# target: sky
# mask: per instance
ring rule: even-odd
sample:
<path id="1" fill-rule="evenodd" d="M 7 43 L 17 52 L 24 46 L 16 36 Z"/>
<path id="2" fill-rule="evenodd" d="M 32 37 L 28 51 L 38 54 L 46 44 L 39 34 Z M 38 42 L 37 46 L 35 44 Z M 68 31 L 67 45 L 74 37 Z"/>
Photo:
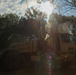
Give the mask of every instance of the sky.
<path id="1" fill-rule="evenodd" d="M 69 5 L 69 3 L 64 0 L 55 0 L 57 1 L 58 9 L 60 10 L 55 10 L 58 12 L 63 15 L 69 16 L 73 16 L 71 15 L 76 16 L 76 7 L 73 7 L 73 5 Z M 70 1 L 72 0 L 68 0 Z"/>
<path id="2" fill-rule="evenodd" d="M 28 7 L 30 7 L 36 5 L 36 0 L 26 0 L 28 1 L 24 0 L 0 0 L 0 14 L 9 13 L 15 13 L 19 15 L 24 15 L 25 12 L 27 7 L 27 3 L 28 3 Z"/>
<path id="3" fill-rule="evenodd" d="M 36 1 L 38 0 L 26 0 L 28 1 L 24 0 L 0 0 L 0 14 L 11 13 L 15 13 L 21 16 L 24 16 L 25 12 L 27 8 L 27 5 L 29 6 L 28 7 L 35 6 L 36 8 L 37 4 Z M 75 15 L 76 17 L 75 11 L 76 13 L 76 11 L 72 10 L 68 11 L 69 12 L 63 11 L 63 9 L 66 10 L 64 9 L 69 8 L 67 10 L 70 8 L 66 7 L 67 6 L 64 7 L 64 2 L 65 4 L 64 0 L 61 0 L 61 3 L 58 3 L 63 6 L 59 9 L 61 9 L 60 12 L 61 14 L 68 15 Z M 56 9 L 55 12 L 59 12 L 60 11 Z M 64 12 L 65 12 L 65 13 L 64 14 Z M 28 3 L 28 4 L 27 4 L 27 3 Z"/>
<path id="4" fill-rule="evenodd" d="M 15 13 L 22 16 L 25 14 L 26 9 L 32 7 L 33 6 L 37 8 L 38 8 L 39 4 L 38 5 L 37 0 L 0 0 L 0 14 L 11 13 Z M 44 9 L 46 7 L 44 3 Z M 27 6 L 28 6 L 28 7 L 27 8 Z"/>
<path id="5" fill-rule="evenodd" d="M 26 7 L 27 7 L 26 0 L 0 0 L 0 14 L 9 13 L 17 13 L 19 15 L 24 15 Z"/>

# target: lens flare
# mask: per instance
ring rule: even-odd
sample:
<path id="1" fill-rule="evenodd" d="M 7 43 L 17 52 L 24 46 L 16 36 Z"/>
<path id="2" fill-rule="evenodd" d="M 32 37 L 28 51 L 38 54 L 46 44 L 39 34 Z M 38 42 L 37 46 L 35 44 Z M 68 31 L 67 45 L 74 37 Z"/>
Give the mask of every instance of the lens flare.
<path id="1" fill-rule="evenodd" d="M 46 23 L 47 22 L 48 23 L 50 15 L 52 14 L 55 7 L 54 5 L 49 2 L 51 1 L 47 1 L 42 3 L 41 4 L 39 10 L 47 15 Z"/>
<path id="2" fill-rule="evenodd" d="M 38 10 L 42 12 L 44 15 L 44 12 L 47 16 L 46 22 L 47 21 L 48 23 L 49 19 L 49 16 L 52 14 L 55 7 L 55 5 L 54 5 L 49 1 L 41 2 L 40 4 L 35 1 L 31 1 L 30 3 L 29 1 L 27 7 L 29 8 L 33 7 L 37 9 L 35 10 Z"/>
<path id="3" fill-rule="evenodd" d="M 52 14 L 54 7 L 50 2 L 51 1 L 49 1 L 41 3 L 41 5 L 39 9 L 40 11 L 44 12 L 48 15 Z"/>

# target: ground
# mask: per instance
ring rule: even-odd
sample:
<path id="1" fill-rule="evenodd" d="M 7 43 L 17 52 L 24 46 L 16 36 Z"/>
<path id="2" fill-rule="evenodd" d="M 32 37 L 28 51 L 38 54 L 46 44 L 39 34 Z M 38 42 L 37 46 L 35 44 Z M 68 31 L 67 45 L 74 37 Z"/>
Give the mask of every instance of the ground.
<path id="1" fill-rule="evenodd" d="M 43 71 L 44 70 L 39 69 L 36 67 L 37 68 L 32 67 L 28 67 L 26 68 L 21 68 L 14 70 L 9 71 L 3 70 L 0 71 L 0 75 L 76 75 L 76 68 L 74 67 L 67 69 L 61 69 L 61 68 L 53 70 L 49 69 L 47 72 L 47 70 Z"/>

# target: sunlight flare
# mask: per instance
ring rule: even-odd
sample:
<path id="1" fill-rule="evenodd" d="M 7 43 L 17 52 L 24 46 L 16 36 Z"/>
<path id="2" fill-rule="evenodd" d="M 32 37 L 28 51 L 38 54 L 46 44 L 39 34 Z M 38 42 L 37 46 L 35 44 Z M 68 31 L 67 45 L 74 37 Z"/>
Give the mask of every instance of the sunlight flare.
<path id="1" fill-rule="evenodd" d="M 52 14 L 54 7 L 50 2 L 51 1 L 46 1 L 48 2 L 41 3 L 41 5 L 39 9 L 41 11 L 47 14 L 48 15 Z"/>
<path id="2" fill-rule="evenodd" d="M 51 1 L 47 1 L 42 3 L 41 4 L 41 5 L 39 9 L 39 10 L 47 15 L 46 23 L 47 22 L 48 23 L 50 15 L 52 14 L 55 7 L 52 3 L 49 2 Z"/>

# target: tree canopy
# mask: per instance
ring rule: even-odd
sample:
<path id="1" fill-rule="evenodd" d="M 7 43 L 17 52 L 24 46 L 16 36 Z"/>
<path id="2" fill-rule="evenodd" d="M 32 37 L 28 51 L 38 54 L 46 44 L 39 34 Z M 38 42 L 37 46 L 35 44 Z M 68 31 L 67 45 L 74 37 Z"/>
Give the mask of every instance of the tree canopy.
<path id="1" fill-rule="evenodd" d="M 24 17 L 20 17 L 16 14 L 11 14 L 13 13 L 8 14 L 0 15 L 0 48 L 4 48 L 8 47 L 8 45 L 13 41 L 10 39 L 14 39 L 12 40 L 16 39 L 21 38 L 19 39 L 27 37 L 33 38 L 31 37 L 33 36 L 40 39 L 41 40 L 45 40 L 46 34 L 48 34 L 46 30 L 46 25 L 48 24 L 46 20 L 45 20 L 47 16 L 46 14 L 45 14 L 33 7 L 29 8 L 28 8 L 25 13 L 25 16 Z M 73 28 L 73 34 L 76 38 L 76 25 L 75 27 L 76 21 L 76 17 L 72 16 L 62 16 L 62 14 L 57 14 L 53 13 L 52 15 L 49 15 L 49 25 L 52 26 L 48 28 L 53 32 L 55 33 L 52 33 L 56 35 L 52 35 L 55 36 L 56 36 L 56 37 L 55 41 L 56 40 L 58 39 L 58 35 L 56 33 L 58 32 L 58 25 L 62 23 L 68 22 L 68 21 L 72 23 L 74 25 Z M 64 4 L 70 8 L 73 9 L 76 7 L 75 4 L 75 0 L 70 0 L 72 1 L 68 0 L 64 0 L 64 3 L 61 5 L 62 9 L 64 7 L 62 6 L 66 7 L 63 5 Z M 55 3 L 59 6 L 57 7 L 60 7 L 56 1 L 57 0 L 51 0 L 51 3 Z M 38 3 L 41 3 L 42 1 L 44 2 L 47 0 L 38 0 Z M 51 32 L 48 33 L 50 33 L 49 35 L 51 36 Z M 58 2 L 62 1 L 60 0 L 58 1 L 57 2 Z M 65 4 L 67 3 L 68 5 Z M 68 9 L 67 7 L 66 9 Z"/>
<path id="2" fill-rule="evenodd" d="M 44 33 L 45 29 L 44 26 L 45 28 L 44 24 L 45 26 L 45 21 L 42 19 L 38 19 L 40 20 L 36 19 L 39 17 L 37 17 L 38 13 L 35 12 L 35 10 L 33 10 L 34 12 L 34 16 L 32 16 L 30 11 L 28 12 L 31 17 L 31 18 L 27 16 L 28 18 L 27 20 L 25 17 L 21 17 L 21 19 L 18 15 L 14 14 L 6 14 L 1 16 L 0 21 L 0 48 L 4 48 L 8 47 L 8 45 L 13 41 L 11 40 L 13 36 L 13 38 L 15 38 L 19 35 L 23 37 L 24 39 L 24 37 L 28 37 L 32 38 L 32 36 L 39 38 L 40 37 L 40 33 L 43 31 Z M 20 38 L 19 36 L 17 39 Z"/>

